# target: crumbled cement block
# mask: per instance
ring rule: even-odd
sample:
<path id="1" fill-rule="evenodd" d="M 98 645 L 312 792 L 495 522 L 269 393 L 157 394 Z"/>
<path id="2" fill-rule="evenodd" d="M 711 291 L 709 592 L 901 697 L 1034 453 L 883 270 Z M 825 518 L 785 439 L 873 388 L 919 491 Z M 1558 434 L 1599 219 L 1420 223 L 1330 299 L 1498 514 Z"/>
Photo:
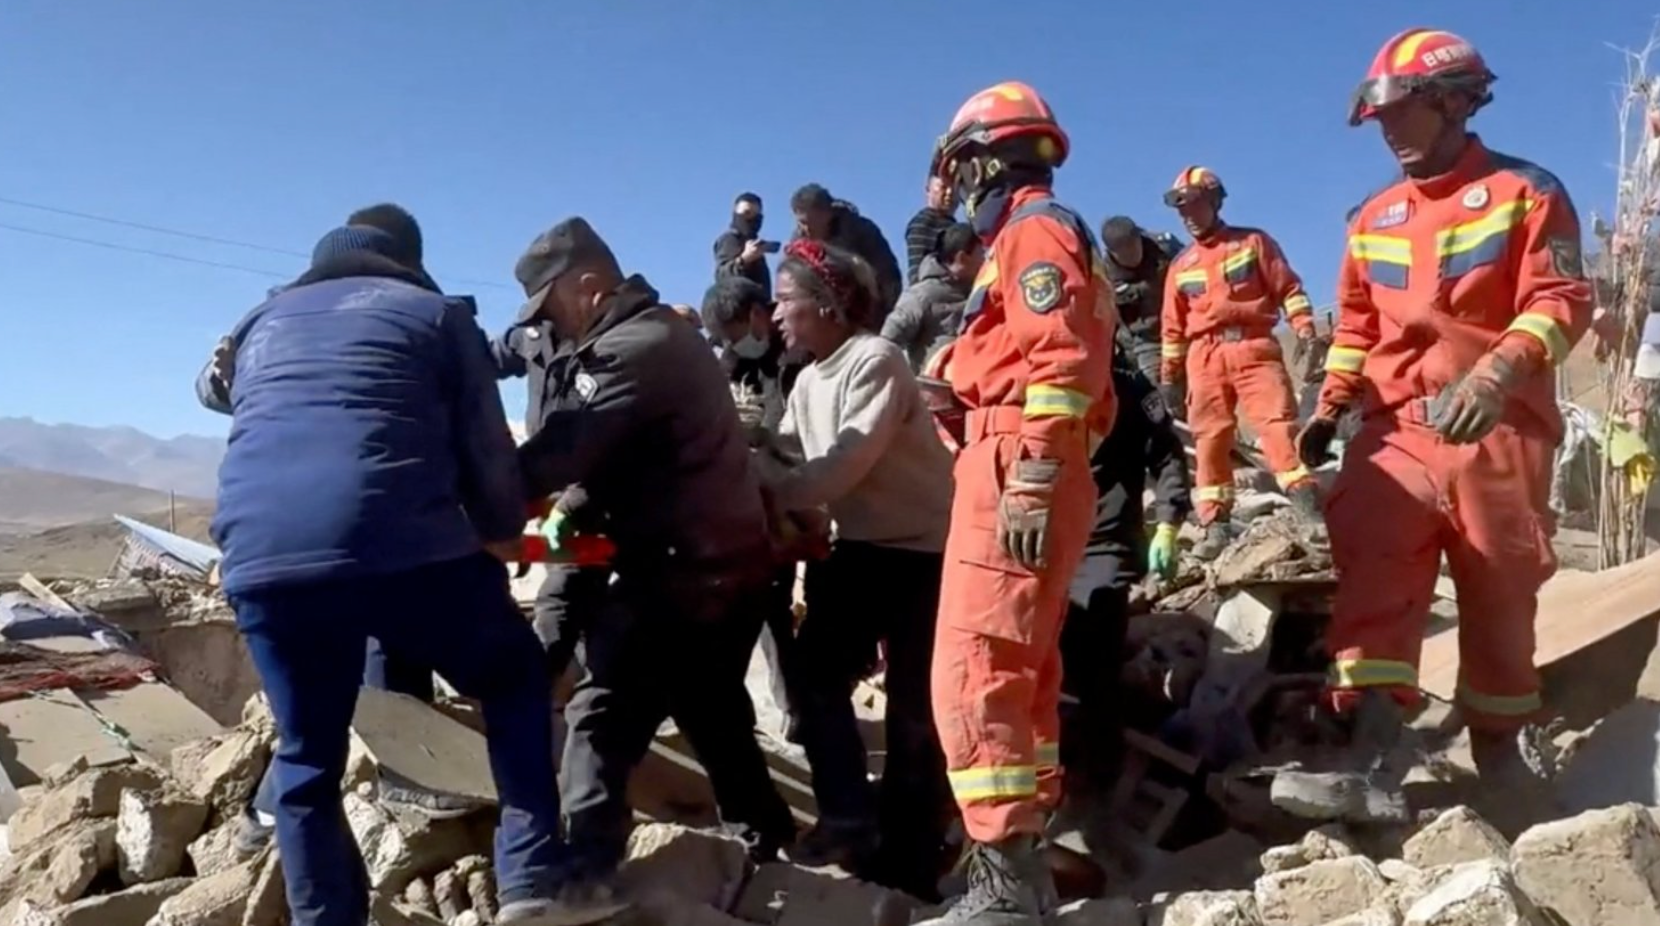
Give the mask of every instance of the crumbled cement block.
<path id="1" fill-rule="evenodd" d="M 242 824 L 239 819 L 232 819 L 205 833 L 188 845 L 187 854 L 198 877 L 207 877 L 233 868 L 249 860 L 250 856 L 239 851 L 236 842 L 238 833 Z"/>
<path id="2" fill-rule="evenodd" d="M 648 824 L 636 827 L 630 835 L 626 861 L 619 875 L 619 885 L 629 896 L 644 897 L 662 894 L 678 897 L 689 903 L 700 903 L 723 909 L 730 906 L 742 884 L 748 869 L 747 849 L 741 841 L 714 833 L 668 824 Z"/>
<path id="3" fill-rule="evenodd" d="M 242 926 L 243 917 L 268 854 L 263 852 L 259 857 L 220 873 L 195 880 L 183 891 L 164 902 L 147 926 Z"/>
<path id="4" fill-rule="evenodd" d="M 119 874 L 123 883 L 128 886 L 167 879 L 179 873 L 189 845 L 201 832 L 208 814 L 208 805 L 198 798 L 173 791 L 139 791 L 130 789 L 122 792 L 117 822 L 116 841 Z"/>
<path id="5" fill-rule="evenodd" d="M 1400 859 L 1389 859 L 1378 863 L 1379 871 L 1388 882 L 1395 883 L 1417 878 L 1422 874 L 1420 869 Z"/>
<path id="6" fill-rule="evenodd" d="M 1518 883 L 1528 896 L 1541 905 L 1553 909 L 1572 924 L 1595 924 L 1599 926 L 1635 926 L 1660 923 L 1660 830 L 1644 807 L 1628 804 L 1536 826 L 1517 838 L 1512 851 L 1513 869 Z"/>
<path id="7" fill-rule="evenodd" d="M 1359 854 L 1349 841 L 1346 833 L 1339 826 L 1328 826 L 1308 832 L 1300 842 L 1292 845 L 1276 847 L 1265 852 L 1260 859 L 1263 873 L 1270 874 L 1294 870 L 1316 862 L 1334 860 Z"/>
<path id="8" fill-rule="evenodd" d="M 1146 920 L 1147 926 L 1263 926 L 1253 893 L 1246 891 L 1200 891 L 1183 893 L 1154 904 L 1147 914 Z"/>
<path id="9" fill-rule="evenodd" d="M 286 882 L 283 873 L 278 852 L 273 849 L 265 854 L 243 914 L 241 926 L 287 926 L 289 913 L 286 895 Z"/>
<path id="10" fill-rule="evenodd" d="M 1059 926 L 1143 926 L 1143 918 L 1139 907 L 1133 900 L 1123 897 L 1100 899 L 1085 899 L 1062 907 L 1056 911 L 1055 919 Z"/>
<path id="11" fill-rule="evenodd" d="M 391 809 L 373 800 L 370 786 L 361 786 L 358 790 L 343 795 L 343 808 L 350 828 L 368 867 L 371 886 L 394 893 L 402 891 L 411 878 L 440 871 L 465 856 L 488 851 L 488 837 L 471 817 L 439 819 L 410 808 Z"/>
<path id="12" fill-rule="evenodd" d="M 643 922 L 655 926 L 750 926 L 745 921 L 705 904 L 686 903 L 667 895 L 660 894 L 642 901 L 635 907 L 635 911 L 643 916 L 618 918 L 624 922 Z"/>
<path id="13" fill-rule="evenodd" d="M 907 926 L 918 903 L 903 893 L 864 882 L 782 863 L 761 865 L 742 886 L 742 891 L 732 911 L 738 918 L 755 923 L 770 923 L 776 926 L 820 926 L 829 922 L 841 926 Z"/>
<path id="14" fill-rule="evenodd" d="M 382 895 L 376 895 L 371 898 L 371 922 L 376 926 L 448 926 L 444 920 L 430 913 L 395 902 Z"/>
<path id="15" fill-rule="evenodd" d="M 117 893 L 88 897 L 64 907 L 44 907 L 25 900 L 19 904 L 15 918 L 8 926 L 144 926 L 166 900 L 183 891 L 192 881 L 187 878 L 177 878 L 133 887 Z"/>
<path id="16" fill-rule="evenodd" d="M 1316 862 L 1301 868 L 1264 876 L 1256 884 L 1254 892 L 1258 911 L 1264 926 L 1323 926 L 1330 921 L 1377 905 L 1386 898 L 1387 885 L 1374 863 L 1363 857 L 1356 856 Z"/>
<path id="17" fill-rule="evenodd" d="M 155 769 L 134 764 L 85 769 L 81 763 L 60 769 L 59 783 L 48 787 L 23 805 L 9 822 L 9 840 L 12 851 L 23 851 L 35 842 L 59 832 L 76 821 L 117 816 L 122 794 L 125 790 L 148 791 L 161 787 L 163 779 Z"/>
<path id="18" fill-rule="evenodd" d="M 21 901 L 28 901 L 40 907 L 53 907 L 73 903 L 82 897 L 88 887 L 99 874 L 115 867 L 115 821 L 106 819 L 90 820 L 73 821 L 51 837 L 37 840 L 0 869 L 0 909 Z"/>
<path id="19" fill-rule="evenodd" d="M 1485 859 L 1459 865 L 1431 891 L 1412 905 L 1406 913 L 1404 926 L 1551 926 L 1533 902 L 1521 892 L 1504 860 Z"/>
<path id="20" fill-rule="evenodd" d="M 1499 832 L 1467 807 L 1455 807 L 1444 812 L 1431 823 L 1407 841 L 1403 849 L 1403 861 L 1420 869 L 1489 859 L 1504 861 L 1510 856 L 1510 845 Z"/>
<path id="21" fill-rule="evenodd" d="M 1386 905 L 1380 905 L 1330 922 L 1325 926 L 1401 926 L 1401 916 L 1393 907 Z"/>
<path id="22" fill-rule="evenodd" d="M 173 750 L 170 757 L 171 770 L 183 789 L 208 803 L 221 817 L 230 817 L 240 812 L 252 797 L 270 757 L 270 744 L 255 730 L 236 729 L 224 734 L 186 744 Z"/>

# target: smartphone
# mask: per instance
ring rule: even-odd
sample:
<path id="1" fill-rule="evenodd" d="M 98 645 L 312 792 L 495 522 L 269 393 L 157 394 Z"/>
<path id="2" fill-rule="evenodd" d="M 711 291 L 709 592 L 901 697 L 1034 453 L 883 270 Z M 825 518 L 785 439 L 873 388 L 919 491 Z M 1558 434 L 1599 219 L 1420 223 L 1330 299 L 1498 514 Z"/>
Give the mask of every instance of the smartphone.
<path id="1" fill-rule="evenodd" d="M 776 241 L 762 240 L 760 243 L 761 250 L 766 253 L 773 254 L 780 252 L 782 247 L 781 243 Z"/>

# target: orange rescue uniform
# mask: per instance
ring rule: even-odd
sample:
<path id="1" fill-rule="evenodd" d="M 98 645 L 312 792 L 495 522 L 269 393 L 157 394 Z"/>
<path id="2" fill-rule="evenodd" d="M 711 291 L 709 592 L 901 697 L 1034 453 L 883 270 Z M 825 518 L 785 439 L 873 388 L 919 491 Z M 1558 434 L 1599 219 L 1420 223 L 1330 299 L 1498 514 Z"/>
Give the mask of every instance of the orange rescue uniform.
<path id="1" fill-rule="evenodd" d="M 1234 498 L 1232 458 L 1236 427 L 1236 409 L 1242 406 L 1247 421 L 1256 433 L 1280 488 L 1289 489 L 1312 480 L 1295 452 L 1296 402 L 1280 344 L 1273 334 L 1282 306 L 1291 326 L 1300 334 L 1313 328 L 1312 305 L 1274 238 L 1257 229 L 1222 226 L 1206 239 L 1194 242 L 1173 261 L 1167 275 L 1162 316 L 1162 377 L 1172 383 L 1186 374 L 1188 423 L 1194 434 L 1197 463 L 1196 512 L 1205 525 L 1228 515 Z"/>
<path id="2" fill-rule="evenodd" d="M 1058 713 L 1061 673 L 1058 644 L 1070 580 L 1081 560 L 1094 518 L 1096 492 L 1089 465 L 1091 449 L 1111 428 L 1115 407 L 1109 370 L 1116 311 L 1086 222 L 1053 201 L 1049 189 L 1029 186 L 1014 194 L 1009 218 L 992 243 L 965 310 L 964 327 L 951 356 L 950 377 L 955 394 L 967 407 L 965 444 L 955 463 L 956 488 L 947 547 L 932 677 L 934 710 L 952 785 L 970 838 L 986 844 L 1020 833 L 1040 833 L 1045 816 L 1059 798 Z M 1006 476 L 1019 459 L 1050 459 L 1061 463 L 1049 515 L 1045 565 L 1033 572 L 1012 559 L 998 543 L 998 510 Z"/>
<path id="3" fill-rule="evenodd" d="M 1328 503 L 1327 518 L 1340 583 L 1328 638 L 1334 657 L 1332 687 L 1340 707 L 1363 687 L 1390 687 L 1405 701 L 1417 696 L 1417 667 L 1434 584 L 1443 552 L 1458 594 L 1460 666 L 1458 699 L 1473 727 L 1501 732 L 1518 728 L 1543 707 L 1533 657 L 1537 590 L 1555 570 L 1548 494 L 1552 454 L 1562 435 L 1552 372 L 1590 325 L 1593 297 L 1581 267 L 1579 222 L 1566 192 L 1554 176 L 1530 163 L 1488 151 L 1474 136 L 1452 172 L 1429 180 L 1400 182 L 1371 197 L 1353 216 L 1339 282 L 1339 318 L 1317 414 L 1331 418 L 1357 402 L 1364 423 L 1350 447 Z M 1429 423 L 1430 401 L 1492 351 L 1523 373 L 1495 430 L 1475 444 L 1445 443 Z"/>

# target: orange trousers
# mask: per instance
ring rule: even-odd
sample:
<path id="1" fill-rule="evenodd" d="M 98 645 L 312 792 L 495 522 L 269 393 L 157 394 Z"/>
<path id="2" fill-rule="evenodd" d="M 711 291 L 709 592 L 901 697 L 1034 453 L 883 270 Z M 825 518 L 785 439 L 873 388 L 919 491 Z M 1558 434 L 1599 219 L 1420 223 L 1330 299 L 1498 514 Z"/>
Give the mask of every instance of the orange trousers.
<path id="1" fill-rule="evenodd" d="M 1059 733 L 1060 661 L 1059 642 L 1071 579 L 1081 561 L 1094 518 L 1096 491 L 1083 444 L 1065 454 L 1051 509 L 1045 565 L 1034 572 L 1011 560 L 997 545 L 997 510 L 1005 475 L 1019 450 L 1020 408 L 999 408 L 970 412 L 966 444 L 955 464 L 956 485 L 948 539 L 932 670 L 932 700 L 952 790 L 963 815 L 967 835 L 978 842 L 995 842 L 1018 833 L 1041 833 L 1047 816 L 1060 800 Z"/>
<path id="2" fill-rule="evenodd" d="M 1339 583 L 1327 640 L 1334 659 L 1332 689 L 1338 708 L 1352 702 L 1358 688 L 1388 687 L 1404 702 L 1417 698 L 1417 668 L 1439 565 L 1445 553 L 1458 598 L 1459 677 L 1457 698 L 1472 728 L 1503 732 L 1519 728 L 1542 710 L 1539 677 L 1533 662 L 1538 589 L 1557 567 L 1549 536 L 1555 526 L 1547 503 L 1554 441 L 1543 434 L 1522 434 L 1505 423 L 1476 445 L 1448 445 L 1422 421 L 1421 403 L 1413 402 L 1404 415 L 1369 418 L 1350 447 L 1327 504 L 1327 520 Z"/>
<path id="3" fill-rule="evenodd" d="M 1187 421 L 1194 434 L 1197 463 L 1196 514 L 1203 525 L 1229 515 L 1234 497 L 1232 453 L 1235 447 L 1236 413 L 1240 408 L 1260 443 L 1280 487 L 1288 490 L 1313 478 L 1301 463 L 1295 449 L 1296 414 L 1294 394 L 1280 345 L 1270 334 L 1251 334 L 1240 337 L 1237 329 L 1224 329 L 1201 336 L 1191 344 L 1187 362 Z"/>

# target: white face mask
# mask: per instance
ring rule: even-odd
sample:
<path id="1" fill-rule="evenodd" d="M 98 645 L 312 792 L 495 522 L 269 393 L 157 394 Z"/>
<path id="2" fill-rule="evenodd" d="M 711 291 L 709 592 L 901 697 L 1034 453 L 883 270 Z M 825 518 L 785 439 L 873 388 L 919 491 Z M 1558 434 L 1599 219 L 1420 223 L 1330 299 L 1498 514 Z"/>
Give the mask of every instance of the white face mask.
<path id="1" fill-rule="evenodd" d="M 769 342 L 750 333 L 731 345 L 731 350 L 740 358 L 751 360 L 756 360 L 765 356 L 770 348 Z"/>

